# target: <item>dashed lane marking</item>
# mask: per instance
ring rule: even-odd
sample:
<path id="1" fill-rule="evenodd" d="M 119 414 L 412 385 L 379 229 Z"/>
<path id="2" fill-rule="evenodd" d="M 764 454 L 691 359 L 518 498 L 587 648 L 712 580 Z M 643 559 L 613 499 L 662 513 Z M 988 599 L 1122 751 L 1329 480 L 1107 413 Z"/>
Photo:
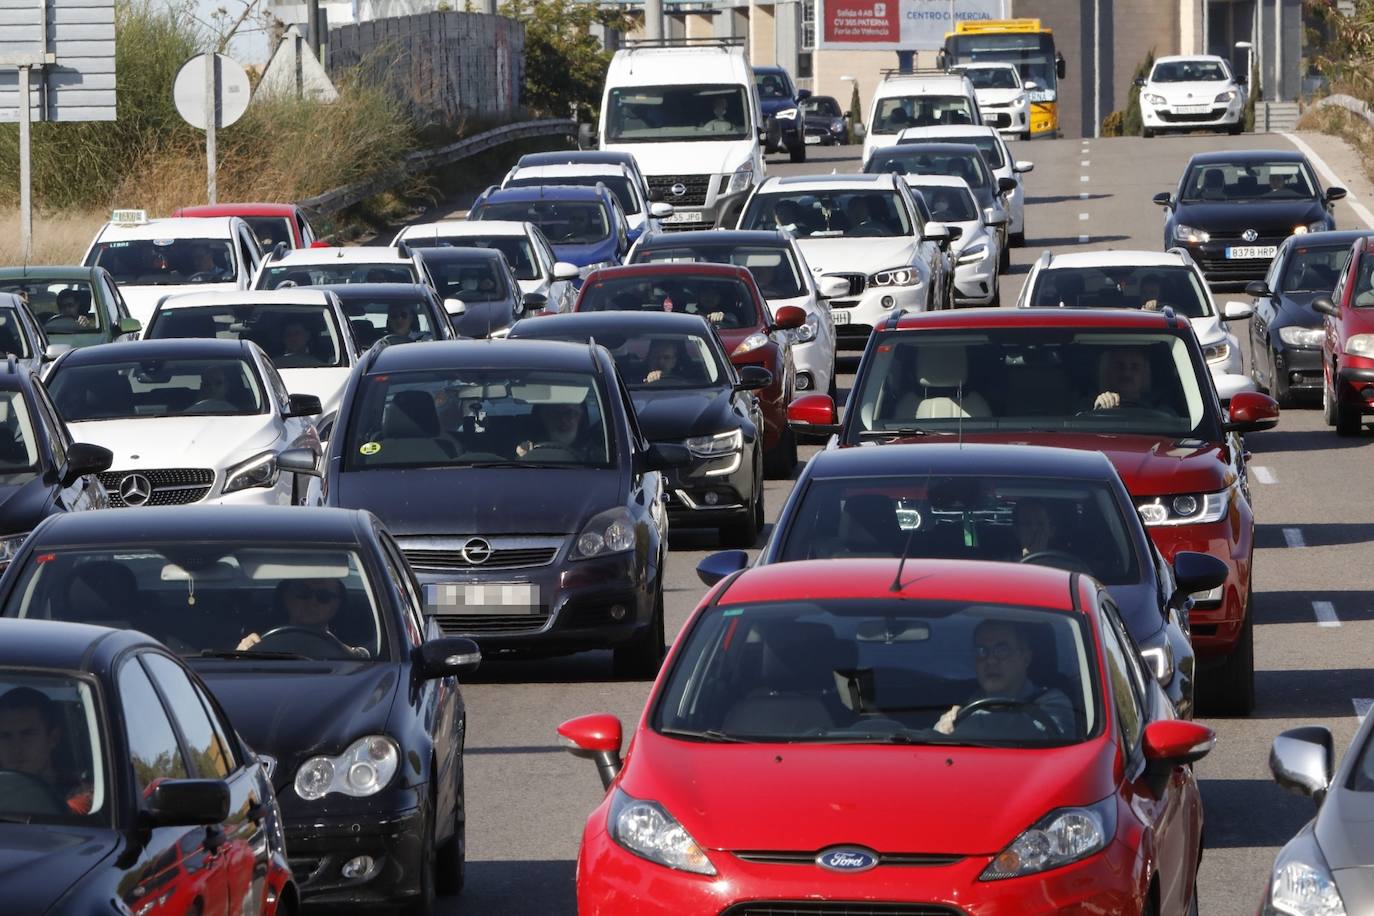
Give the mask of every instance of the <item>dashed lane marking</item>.
<path id="1" fill-rule="evenodd" d="M 1287 546 L 1291 548 L 1304 548 L 1306 545 L 1300 528 L 1287 527 L 1282 529 L 1283 536 Z"/>
<path id="2" fill-rule="evenodd" d="M 1374 708 L 1374 698 L 1352 698 L 1352 702 L 1356 716 L 1362 722 L 1373 706 Z"/>
<path id="3" fill-rule="evenodd" d="M 1259 482 L 1267 485 L 1271 485 L 1277 483 L 1276 476 L 1272 469 L 1266 466 L 1251 466 L 1250 470 Z"/>
<path id="4" fill-rule="evenodd" d="M 1081 221 L 1086 221 L 1090 218 L 1088 213 L 1079 213 L 1078 218 Z"/>
<path id="5" fill-rule="evenodd" d="M 1078 237 L 1078 244 L 1087 244 L 1090 240 L 1090 235 L 1086 234 L 1080 234 Z"/>
<path id="6" fill-rule="evenodd" d="M 1326 601 L 1313 601 L 1312 605 L 1319 626 L 1324 627 L 1341 627 L 1341 622 L 1337 616 L 1332 602 Z"/>

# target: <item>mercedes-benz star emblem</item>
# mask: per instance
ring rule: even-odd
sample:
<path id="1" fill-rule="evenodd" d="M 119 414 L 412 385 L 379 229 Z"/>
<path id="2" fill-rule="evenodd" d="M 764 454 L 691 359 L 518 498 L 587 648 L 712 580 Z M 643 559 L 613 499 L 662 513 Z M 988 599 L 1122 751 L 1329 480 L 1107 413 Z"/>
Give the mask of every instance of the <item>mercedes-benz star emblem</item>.
<path id="1" fill-rule="evenodd" d="M 472 538 L 465 543 L 461 549 L 461 554 L 466 562 L 473 566 L 483 564 L 490 558 L 492 551 L 491 545 L 484 538 Z"/>
<path id="2" fill-rule="evenodd" d="M 152 496 L 152 486 L 150 481 L 144 474 L 128 474 L 119 482 L 118 493 L 125 504 L 131 507 L 144 506 Z"/>
<path id="3" fill-rule="evenodd" d="M 671 186 L 670 190 L 672 195 L 676 197 L 680 197 L 685 195 L 687 191 L 686 184 L 679 182 Z"/>
<path id="4" fill-rule="evenodd" d="M 1256 241 L 1258 239 L 1259 235 L 1258 231 L 1254 229 L 1247 229 L 1242 232 L 1241 236 L 1243 240 L 1250 242 Z"/>

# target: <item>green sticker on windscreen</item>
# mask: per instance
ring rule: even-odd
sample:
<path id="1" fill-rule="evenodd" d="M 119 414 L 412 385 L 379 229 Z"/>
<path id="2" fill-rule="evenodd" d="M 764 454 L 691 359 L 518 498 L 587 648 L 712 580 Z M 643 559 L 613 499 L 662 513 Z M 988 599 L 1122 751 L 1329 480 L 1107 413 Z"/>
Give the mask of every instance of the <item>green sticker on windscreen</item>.
<path id="1" fill-rule="evenodd" d="M 731 610 L 727 610 L 723 612 L 722 616 L 727 617 L 733 617 L 742 615 L 742 609 L 735 609 Z"/>
<path id="2" fill-rule="evenodd" d="M 381 448 L 381 444 L 374 441 L 370 441 L 361 445 L 359 450 L 362 455 L 367 456 L 371 456 L 380 452 Z"/>

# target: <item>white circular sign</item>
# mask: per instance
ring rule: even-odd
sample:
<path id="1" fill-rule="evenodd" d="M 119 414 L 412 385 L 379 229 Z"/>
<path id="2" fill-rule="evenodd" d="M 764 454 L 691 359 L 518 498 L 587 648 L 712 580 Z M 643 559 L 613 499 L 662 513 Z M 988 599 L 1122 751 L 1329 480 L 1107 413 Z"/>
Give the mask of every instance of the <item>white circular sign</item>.
<path id="1" fill-rule="evenodd" d="M 215 123 L 217 129 L 231 125 L 242 117 L 251 99 L 251 87 L 247 73 L 241 65 L 225 55 L 216 54 L 215 84 L 217 92 L 217 116 Z M 191 126 L 202 130 L 206 129 L 207 55 L 203 54 L 191 58 L 182 65 L 177 74 L 173 89 L 174 102 L 179 113 Z"/>

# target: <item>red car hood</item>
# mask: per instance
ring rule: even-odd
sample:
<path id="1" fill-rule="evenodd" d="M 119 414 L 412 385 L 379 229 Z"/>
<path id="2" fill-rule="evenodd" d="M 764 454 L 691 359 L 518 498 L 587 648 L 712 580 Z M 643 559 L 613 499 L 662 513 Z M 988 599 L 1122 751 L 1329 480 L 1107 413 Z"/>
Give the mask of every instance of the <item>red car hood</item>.
<path id="1" fill-rule="evenodd" d="M 1101 738 L 1070 747 L 1039 750 L 944 747 L 809 745 L 720 745 L 670 739 L 650 731 L 640 732 L 619 787 L 632 796 L 659 801 L 705 848 L 735 851 L 816 851 L 836 844 L 858 844 L 882 852 L 976 855 L 997 853 L 1034 822 L 1054 808 L 1093 803 L 1112 793 L 1116 782 L 1114 745 Z"/>
<path id="2" fill-rule="evenodd" d="M 1218 491 L 1230 485 L 1234 477 L 1223 450 L 1215 445 L 1200 439 L 1181 439 L 1135 434 L 1097 434 L 1073 432 L 1003 432 L 999 433 L 965 433 L 961 439 L 966 442 L 1028 445 L 1100 451 L 1113 463 L 1132 496 L 1151 496 Z M 894 440 L 903 443 L 948 441 L 948 437 L 922 437 Z"/>

